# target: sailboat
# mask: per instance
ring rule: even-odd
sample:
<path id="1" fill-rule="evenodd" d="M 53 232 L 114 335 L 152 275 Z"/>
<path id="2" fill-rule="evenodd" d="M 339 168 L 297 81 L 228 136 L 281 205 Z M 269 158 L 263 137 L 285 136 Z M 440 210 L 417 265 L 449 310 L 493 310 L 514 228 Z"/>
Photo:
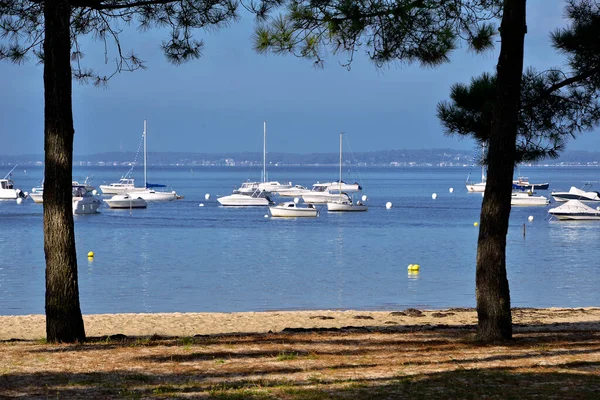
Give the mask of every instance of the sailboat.
<path id="1" fill-rule="evenodd" d="M 360 201 L 354 203 L 351 197 L 346 193 L 342 192 L 342 145 L 343 131 L 340 135 L 340 147 L 339 170 L 339 196 L 335 199 L 328 200 L 327 205 L 328 211 L 342 212 L 357 211 L 368 211 L 368 206 Z"/>
<path id="2" fill-rule="evenodd" d="M 266 162 L 266 121 L 264 121 L 263 126 L 263 161 L 262 182 L 253 182 L 249 181 L 245 182 L 237 189 L 233 191 L 233 193 L 251 195 L 257 190 L 260 192 L 265 192 L 267 195 L 273 193 L 283 193 L 297 188 L 293 186 L 291 182 L 285 183 L 281 183 L 277 181 L 267 181 Z"/>
<path id="3" fill-rule="evenodd" d="M 469 177 L 467 177 L 466 186 L 467 191 L 470 192 L 485 192 L 486 184 L 485 164 L 482 164 L 481 175 L 481 182 L 476 183 L 472 181 L 469 181 Z M 482 157 L 484 156 L 485 152 L 485 145 L 482 145 Z"/>

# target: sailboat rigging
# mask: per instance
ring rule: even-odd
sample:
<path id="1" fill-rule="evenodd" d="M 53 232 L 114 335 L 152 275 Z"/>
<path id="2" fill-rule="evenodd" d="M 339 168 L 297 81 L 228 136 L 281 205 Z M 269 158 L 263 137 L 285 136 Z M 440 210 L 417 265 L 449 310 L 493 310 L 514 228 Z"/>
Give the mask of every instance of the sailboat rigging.
<path id="1" fill-rule="evenodd" d="M 339 167 L 339 194 L 337 199 L 328 200 L 327 205 L 328 211 L 368 211 L 368 206 L 360 201 L 354 203 L 351 197 L 346 193 L 342 191 L 342 187 L 343 183 L 342 178 L 342 154 L 343 132 L 340 135 L 340 144 Z"/>

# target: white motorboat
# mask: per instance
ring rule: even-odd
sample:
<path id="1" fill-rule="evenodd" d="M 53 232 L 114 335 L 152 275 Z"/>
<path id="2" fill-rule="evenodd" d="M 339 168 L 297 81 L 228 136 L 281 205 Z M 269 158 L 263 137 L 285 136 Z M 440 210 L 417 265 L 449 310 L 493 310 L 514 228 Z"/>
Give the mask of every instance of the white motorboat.
<path id="1" fill-rule="evenodd" d="M 14 182 L 9 179 L 0 179 L 0 200 L 10 199 L 13 200 L 19 198 L 25 198 L 26 196 L 24 192 L 20 189 L 14 187 Z"/>
<path id="2" fill-rule="evenodd" d="M 531 192 L 513 192 L 511 196 L 511 206 L 541 206 L 549 204 L 548 198 L 544 196 L 536 196 Z"/>
<path id="3" fill-rule="evenodd" d="M 270 212 L 272 217 L 318 217 L 318 210 L 314 206 L 310 204 L 304 207 L 300 206 L 294 200 L 289 202 L 285 202 L 269 207 Z"/>
<path id="4" fill-rule="evenodd" d="M 119 181 L 115 183 L 111 183 L 107 185 L 100 185 L 99 187 L 103 194 L 108 195 L 113 195 L 127 193 L 131 193 L 137 191 L 142 191 L 146 189 L 143 187 L 135 187 L 134 180 L 133 178 L 122 177 Z"/>
<path id="5" fill-rule="evenodd" d="M 93 214 L 97 212 L 102 203 L 103 202 L 91 193 L 93 192 L 88 192 L 85 187 L 85 185 L 78 185 L 76 186 L 72 186 L 72 200 L 73 214 Z"/>
<path id="6" fill-rule="evenodd" d="M 147 202 L 143 198 L 139 197 L 134 194 L 124 193 L 126 194 L 118 194 L 113 196 L 109 199 L 104 199 L 104 201 L 110 208 L 115 209 L 122 209 L 143 208 L 147 208 Z"/>
<path id="7" fill-rule="evenodd" d="M 30 193 L 29 196 L 35 203 L 43 203 L 43 186 L 39 187 L 33 187 Z"/>
<path id="8" fill-rule="evenodd" d="M 342 143 L 343 133 L 340 133 L 340 150 L 339 169 L 338 194 L 336 198 L 328 200 L 327 205 L 328 211 L 342 212 L 363 211 L 368 211 L 368 206 L 360 201 L 354 203 L 352 198 L 346 193 L 342 191 L 344 186 L 343 187 L 342 174 Z"/>
<path id="9" fill-rule="evenodd" d="M 555 201 L 560 202 L 564 202 L 570 200 L 576 200 L 594 202 L 600 201 L 600 193 L 596 191 L 585 191 L 593 186 L 591 183 L 587 183 L 580 189 L 572 186 L 568 192 L 552 192 L 551 195 Z"/>
<path id="10" fill-rule="evenodd" d="M 9 178 L 14 170 L 17 166 L 16 164 L 7 175 L 6 173 L 4 178 L 0 180 L 0 200 L 8 200 L 6 199 L 14 200 L 18 198 L 24 198 L 28 195 L 20 189 L 14 187 L 14 182 Z"/>
<path id="11" fill-rule="evenodd" d="M 217 201 L 223 206 L 241 207 L 256 206 L 269 206 L 273 204 L 267 193 L 263 191 L 256 190 L 255 192 L 250 195 L 238 193 L 234 193 L 230 195 L 217 198 Z"/>
<path id="12" fill-rule="evenodd" d="M 591 207 L 590 207 L 578 200 L 568 200 L 567 202 L 549 210 L 548 213 L 560 220 L 600 220 L 600 211 Z"/>

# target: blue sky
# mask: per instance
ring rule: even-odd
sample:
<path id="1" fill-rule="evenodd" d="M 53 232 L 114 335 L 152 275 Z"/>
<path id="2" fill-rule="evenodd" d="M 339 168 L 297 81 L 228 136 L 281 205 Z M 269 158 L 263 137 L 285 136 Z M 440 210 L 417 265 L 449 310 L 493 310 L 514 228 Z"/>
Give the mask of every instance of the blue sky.
<path id="1" fill-rule="evenodd" d="M 247 16 L 240 22 L 217 32 L 197 32 L 205 41 L 202 58 L 180 66 L 171 65 L 165 59 L 159 47 L 164 35 L 156 31 L 141 33 L 131 30 L 122 36 L 122 46 L 126 52 L 132 50 L 147 63 L 148 70 L 114 76 L 106 89 L 74 83 L 73 94 L 75 133 L 74 153 L 80 155 L 111 151 L 136 151 L 146 118 L 148 122 L 148 151 L 241 152 L 258 152 L 262 150 L 263 121 L 267 120 L 267 149 L 271 152 L 311 153 L 337 151 L 339 132 L 346 131 L 346 139 L 353 152 L 395 149 L 447 148 L 477 150 L 471 141 L 444 137 L 435 113 L 436 103 L 448 98 L 449 88 L 454 82 L 465 82 L 485 71 L 494 72 L 498 49 L 482 54 L 474 54 L 462 48 L 454 52 L 451 63 L 433 69 L 391 64 L 379 70 L 362 55 L 357 58 L 350 71 L 340 66 L 343 56 L 327 56 L 325 69 L 314 69 L 309 61 L 290 56 L 258 55 L 252 49 L 253 20 Z M 18 67 L 3 61 L 0 65 L 0 90 L 2 154 L 18 154 L 43 153 L 43 92 L 42 67 L 31 62 Z M 529 0 L 525 66 L 534 66 L 539 69 L 561 66 L 564 62 L 549 46 L 549 31 L 564 25 L 563 0 Z M 600 137 L 597 131 L 585 134 L 567 146 L 568 150 L 599 150 Z M 90 66 L 109 70 L 110 66 L 103 66 L 104 53 L 100 42 L 84 48 Z"/>

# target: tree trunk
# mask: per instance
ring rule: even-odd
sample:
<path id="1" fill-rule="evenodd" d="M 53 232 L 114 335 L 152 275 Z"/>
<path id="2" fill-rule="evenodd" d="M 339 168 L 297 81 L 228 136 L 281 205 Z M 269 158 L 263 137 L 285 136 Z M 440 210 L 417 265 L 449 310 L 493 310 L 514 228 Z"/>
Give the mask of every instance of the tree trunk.
<path id="1" fill-rule="evenodd" d="M 497 90 L 488 149 L 488 177 L 481 211 L 476 270 L 476 290 L 478 321 L 477 339 L 487 342 L 512 339 L 512 328 L 509 287 L 506 270 L 506 241 L 511 205 L 510 206 L 516 147 L 517 126 L 523 65 L 524 41 L 526 30 L 526 0 L 505 0 L 500 32 L 501 36 L 501 48 L 497 68 Z"/>
<path id="2" fill-rule="evenodd" d="M 43 198 L 44 210 L 44 247 L 46 262 L 46 333 L 48 342 L 73 342 L 86 340 L 79 299 L 77 266 L 72 205 L 72 160 L 74 132 L 72 110 L 72 81 L 70 59 L 70 9 L 68 0 L 45 0 L 44 5 L 45 30 L 44 51 L 45 138 L 45 169 Z"/>

